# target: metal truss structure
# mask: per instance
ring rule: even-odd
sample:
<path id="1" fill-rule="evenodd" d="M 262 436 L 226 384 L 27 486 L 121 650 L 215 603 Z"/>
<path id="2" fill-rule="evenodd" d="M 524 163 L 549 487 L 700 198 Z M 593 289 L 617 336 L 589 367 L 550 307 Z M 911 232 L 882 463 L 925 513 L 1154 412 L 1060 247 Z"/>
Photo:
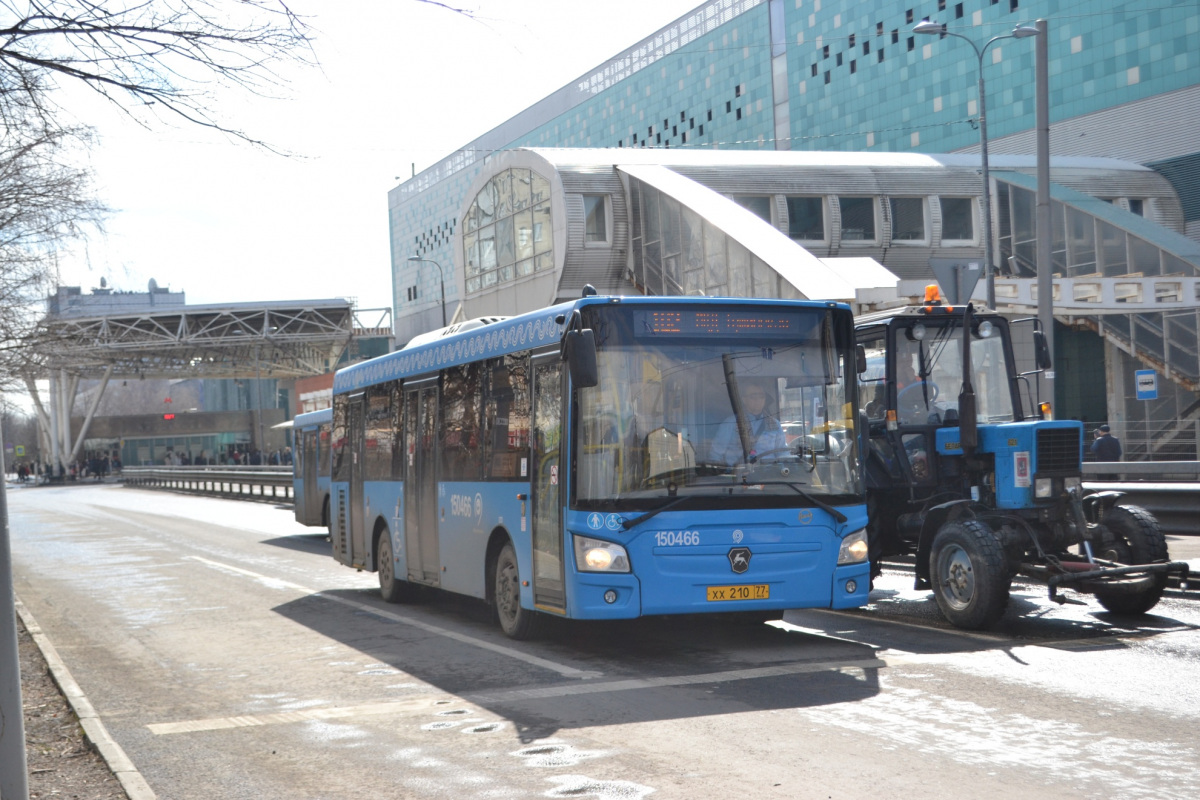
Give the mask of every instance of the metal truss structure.
<path id="1" fill-rule="evenodd" d="M 82 378 L 142 376 L 149 378 L 249 378 L 258 377 L 291 378 L 322 374 L 333 369 L 357 328 L 352 302 L 341 299 L 311 301 L 170 307 L 96 316 L 57 315 L 44 317 L 30 343 L 43 374 L 65 371 Z"/>

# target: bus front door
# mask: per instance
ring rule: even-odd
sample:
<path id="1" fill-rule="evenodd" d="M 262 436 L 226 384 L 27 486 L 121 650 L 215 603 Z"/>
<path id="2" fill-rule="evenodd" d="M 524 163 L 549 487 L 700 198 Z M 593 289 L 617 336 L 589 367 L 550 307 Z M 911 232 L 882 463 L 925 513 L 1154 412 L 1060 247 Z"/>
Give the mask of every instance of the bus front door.
<path id="1" fill-rule="evenodd" d="M 367 533 L 364 529 L 364 505 L 363 472 L 364 465 L 361 456 L 364 452 L 365 418 L 364 395 L 360 394 L 350 398 L 348 407 L 347 432 L 349 440 L 352 444 L 349 450 L 351 455 L 349 483 L 349 514 L 348 518 L 350 533 L 348 540 L 350 551 L 350 563 L 357 567 L 367 567 L 370 563 L 370 556 L 367 550 Z"/>
<path id="2" fill-rule="evenodd" d="M 405 391 L 405 415 L 407 456 L 405 490 L 405 543 L 408 580 L 437 586 L 440 582 L 438 526 L 437 443 L 436 431 L 438 396 L 438 388 L 435 380 Z"/>
<path id="3" fill-rule="evenodd" d="M 561 362 L 556 351 L 549 358 L 534 360 L 534 410 L 533 461 L 535 468 L 532 484 L 532 500 L 533 590 L 535 607 L 565 611 L 562 512 L 562 494 L 563 462 L 560 456 L 563 431 L 563 380 Z"/>

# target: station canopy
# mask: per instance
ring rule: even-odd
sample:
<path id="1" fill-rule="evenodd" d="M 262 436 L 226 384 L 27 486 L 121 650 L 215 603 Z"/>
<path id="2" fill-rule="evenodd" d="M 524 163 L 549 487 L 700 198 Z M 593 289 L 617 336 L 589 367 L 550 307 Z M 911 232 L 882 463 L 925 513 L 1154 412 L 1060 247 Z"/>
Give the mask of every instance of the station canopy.
<path id="1" fill-rule="evenodd" d="M 359 326 L 352 301 L 341 299 L 191 306 L 179 305 L 102 314 L 49 314 L 41 320 L 31 343 L 42 371 L 66 370 L 83 378 L 116 377 L 177 378 L 251 378 L 258 377 L 291 378 L 327 373 L 334 368 Z"/>

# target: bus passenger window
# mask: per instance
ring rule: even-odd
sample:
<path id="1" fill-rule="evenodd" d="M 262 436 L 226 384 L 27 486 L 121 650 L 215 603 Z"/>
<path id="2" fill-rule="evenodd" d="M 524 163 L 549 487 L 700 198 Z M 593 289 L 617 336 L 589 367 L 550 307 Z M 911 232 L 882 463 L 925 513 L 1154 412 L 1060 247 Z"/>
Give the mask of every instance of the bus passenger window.
<path id="1" fill-rule="evenodd" d="M 466 481 L 479 480 L 481 476 L 480 447 L 480 418 L 481 406 L 480 368 L 478 364 L 470 364 L 448 369 L 443 373 L 439 438 L 442 461 L 442 479 L 449 481 Z"/>

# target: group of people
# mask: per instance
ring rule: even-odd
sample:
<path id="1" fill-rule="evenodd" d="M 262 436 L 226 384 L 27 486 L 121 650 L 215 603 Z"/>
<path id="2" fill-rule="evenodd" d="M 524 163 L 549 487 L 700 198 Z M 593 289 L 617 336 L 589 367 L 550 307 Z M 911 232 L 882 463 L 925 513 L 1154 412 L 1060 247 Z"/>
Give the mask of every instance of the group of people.
<path id="1" fill-rule="evenodd" d="M 227 452 L 222 452 L 217 455 L 210 455 L 203 449 L 199 455 L 193 456 L 190 451 L 176 452 L 169 448 L 163 458 L 163 464 L 167 466 L 206 466 L 213 465 L 260 466 L 265 464 L 276 465 L 290 465 L 292 461 L 292 451 L 290 447 L 273 450 L 268 455 L 258 448 L 250 450 L 233 447 Z"/>
<path id="2" fill-rule="evenodd" d="M 86 480 L 101 481 L 110 474 L 120 474 L 123 465 L 119 457 L 104 454 L 90 456 L 85 459 L 77 459 L 61 467 L 59 480 Z M 52 479 L 55 472 L 49 463 L 43 464 L 37 461 L 29 463 L 23 461 L 17 463 L 14 469 L 19 483 L 26 483 L 30 481 L 39 482 Z"/>

